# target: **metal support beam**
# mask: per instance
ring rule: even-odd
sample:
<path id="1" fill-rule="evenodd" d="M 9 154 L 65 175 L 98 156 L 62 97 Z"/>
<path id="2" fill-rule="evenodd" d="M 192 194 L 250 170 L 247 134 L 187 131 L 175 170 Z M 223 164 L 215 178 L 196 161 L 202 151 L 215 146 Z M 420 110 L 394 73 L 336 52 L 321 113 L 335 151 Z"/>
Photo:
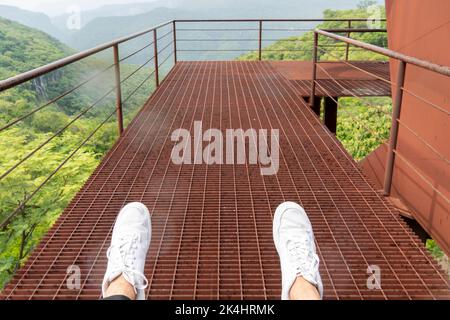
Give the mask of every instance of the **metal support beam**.
<path id="1" fill-rule="evenodd" d="M 176 65 L 177 61 L 177 44 L 176 27 L 176 22 L 174 19 L 173 24 L 173 33 L 174 49 L 174 62 Z"/>
<path id="2" fill-rule="evenodd" d="M 348 61 L 349 55 L 350 44 L 348 42 L 346 45 L 346 56 L 345 60 Z M 351 20 L 349 20 L 348 23 L 348 29 L 351 29 Z M 349 30 L 347 33 L 347 37 L 350 38 L 351 34 L 351 33 Z"/>
<path id="3" fill-rule="evenodd" d="M 315 104 L 317 100 L 313 98 L 316 96 L 316 85 L 317 71 L 317 67 L 318 53 L 317 55 L 318 47 L 318 33 L 315 32 L 314 35 L 313 50 L 312 71 L 312 81 L 311 85 L 310 104 L 311 107 L 314 111 L 316 108 Z"/>
<path id="4" fill-rule="evenodd" d="M 120 69 L 119 50 L 118 44 L 113 45 L 113 50 L 115 69 L 115 74 L 116 96 L 116 109 L 118 126 L 118 130 L 119 136 L 123 133 L 123 119 L 122 104 L 121 81 Z"/>
<path id="5" fill-rule="evenodd" d="M 157 35 L 157 31 L 156 28 L 153 32 L 154 50 L 154 59 L 155 77 L 156 87 L 159 87 L 159 67 L 158 56 Z"/>
<path id="6" fill-rule="evenodd" d="M 259 22 L 259 52 L 258 50 L 259 56 L 259 61 L 263 60 L 262 59 L 262 38 L 263 26 L 263 22 L 261 19 Z"/>
<path id="7" fill-rule="evenodd" d="M 387 155 L 385 175 L 384 184 L 384 195 L 389 196 L 391 192 L 392 181 L 394 164 L 395 160 L 395 151 L 397 147 L 398 133 L 399 125 L 398 121 L 400 118 L 401 108 L 403 97 L 403 87 L 405 78 L 406 66 L 406 62 L 402 61 L 399 61 L 399 67 L 397 76 L 395 96 L 395 100 L 393 106 L 392 122 L 390 135 L 390 139 L 388 151 Z"/>
<path id="8" fill-rule="evenodd" d="M 324 122 L 327 127 L 330 131 L 331 132 L 335 134 L 336 133 L 337 121 L 337 104 L 336 102 L 338 98 L 336 97 L 337 98 L 324 97 Z"/>
<path id="9" fill-rule="evenodd" d="M 314 107 L 313 110 L 315 114 L 319 117 L 320 117 L 321 107 L 321 105 L 322 97 L 318 96 L 315 96 L 314 99 L 315 99 L 314 103 Z"/>

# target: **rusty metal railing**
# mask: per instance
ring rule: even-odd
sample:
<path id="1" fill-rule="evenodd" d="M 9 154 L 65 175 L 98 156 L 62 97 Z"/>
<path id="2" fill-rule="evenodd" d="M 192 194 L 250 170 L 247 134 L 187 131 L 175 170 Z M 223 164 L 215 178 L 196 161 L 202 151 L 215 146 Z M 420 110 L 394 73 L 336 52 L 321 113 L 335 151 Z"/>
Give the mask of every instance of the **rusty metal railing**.
<path id="1" fill-rule="evenodd" d="M 205 39 L 199 38 L 188 38 L 178 37 L 175 41 L 179 43 L 192 42 L 200 43 L 204 42 L 221 43 L 239 43 L 243 42 L 248 43 L 257 43 L 254 48 L 194 48 L 185 49 L 183 48 L 176 50 L 179 52 L 236 52 L 240 53 L 245 52 L 256 52 L 259 60 L 263 60 L 263 52 L 275 52 L 278 50 L 264 49 L 264 42 L 287 41 L 299 41 L 296 39 L 284 39 L 284 36 L 273 38 L 266 38 L 264 33 L 271 32 L 283 33 L 288 32 L 292 33 L 314 31 L 315 27 L 265 27 L 270 24 L 283 23 L 292 23 L 296 24 L 303 23 L 314 23 L 333 22 L 342 23 L 349 37 L 353 34 L 358 27 L 352 28 L 357 22 L 362 23 L 366 23 L 367 19 L 358 18 L 350 19 L 327 19 L 322 19 L 185 19 L 175 20 L 174 24 L 178 25 L 178 28 L 174 26 L 178 33 L 189 32 L 223 32 L 228 35 L 237 32 L 254 32 L 254 37 L 241 38 L 237 37 L 229 38 L 209 38 Z M 208 23 L 217 24 L 226 23 L 230 24 L 243 23 L 248 23 L 249 27 L 236 26 L 238 27 L 215 27 L 201 28 L 197 26 L 180 28 L 181 25 L 191 25 L 197 23 L 203 24 Z M 350 45 L 342 47 L 348 60 Z M 297 51 L 302 52 L 305 50 L 283 49 L 278 51 L 289 52 L 293 52 Z M 378 19 L 377 22 L 385 22 L 385 19 Z"/>
<path id="2" fill-rule="evenodd" d="M 202 31 L 211 30 L 206 28 L 180 28 L 180 25 L 196 23 L 245 23 L 256 24 L 250 28 L 239 27 L 231 29 L 241 31 L 245 30 L 257 32 L 258 47 L 249 49 L 251 51 L 257 51 L 259 60 L 263 59 L 264 41 L 274 41 L 278 39 L 270 39 L 263 37 L 266 31 L 283 32 L 311 31 L 313 28 L 266 28 L 269 23 L 300 23 L 341 22 L 351 27 L 357 22 L 366 23 L 367 19 L 216 19 L 212 20 L 173 20 L 165 22 L 149 29 L 132 34 L 72 55 L 46 65 L 0 81 L 0 93 L 47 74 L 111 49 L 113 54 L 113 64 L 84 81 L 54 98 L 0 127 L 0 133 L 5 130 L 23 121 L 37 112 L 55 103 L 79 89 L 109 70 L 114 69 L 114 86 L 88 107 L 84 109 L 68 123 L 31 151 L 4 172 L 0 173 L 0 181 L 10 174 L 84 115 L 91 110 L 110 94 L 115 93 L 115 109 L 72 153 L 32 192 L 0 223 L 0 228 L 4 228 L 44 186 L 92 137 L 96 132 L 116 114 L 118 134 L 122 134 L 124 129 L 123 104 L 130 99 L 135 92 L 146 83 L 153 76 L 157 87 L 161 84 L 160 68 L 172 55 L 175 65 L 179 59 L 178 53 L 185 51 L 178 47 L 180 42 L 191 41 L 202 41 L 206 39 L 186 39 L 178 36 L 180 32 L 198 30 Z M 153 56 L 125 78 L 121 80 L 121 72 L 120 63 L 136 54 L 152 47 L 153 45 Z M 122 90 L 123 83 L 153 61 L 153 70 L 148 77 L 144 79 L 132 93 L 124 98 Z M 120 58 L 120 46 L 125 43 L 147 35 L 151 41 L 143 47 L 124 57 Z M 157 46 L 161 40 L 172 35 L 172 41 L 162 47 Z M 170 53 L 164 60 L 160 60 L 161 52 L 171 49 Z M 162 34 L 157 33 L 164 28 L 172 29 Z M 229 39 L 208 39 L 212 41 L 229 41 Z M 219 31 L 229 32 L 229 28 L 218 28 Z M 357 31 L 352 29 L 347 29 L 347 35 Z M 232 51 L 232 49 L 220 50 L 213 51 Z M 238 41 L 246 41 L 249 39 L 238 39 Z M 191 49 L 195 52 L 200 49 Z M 346 54 L 348 58 L 348 47 Z M 199 51 L 208 51 L 203 49 Z"/>
<path id="3" fill-rule="evenodd" d="M 58 172 L 98 131 L 104 125 L 116 114 L 119 137 L 124 132 L 123 104 L 128 101 L 153 75 L 157 88 L 160 84 L 160 68 L 173 54 L 176 63 L 175 21 L 169 21 L 143 31 L 135 33 L 72 55 L 21 74 L 0 81 L 0 93 L 47 74 L 111 49 L 113 54 L 113 64 L 107 67 L 63 93 L 0 127 L 0 133 L 25 120 L 34 114 L 55 103 L 93 81 L 109 70 L 114 69 L 114 86 L 103 94 L 93 103 L 79 113 L 66 124 L 55 132 L 5 171 L 0 173 L 0 181 L 10 174 L 52 141 L 83 116 L 111 94 L 115 92 L 115 110 L 111 113 L 68 155 L 33 191 L 28 194 L 12 212 L 8 213 L 0 223 L 0 229 L 5 228 L 11 221 L 26 205 Z M 145 50 L 153 45 L 153 52 L 152 56 L 131 73 L 122 79 L 120 63 Z M 153 59 L 154 63 L 153 69 L 147 77 L 126 97 L 122 97 L 122 85 L 129 79 L 149 64 Z M 130 41 L 148 35 L 150 43 L 124 57 L 120 58 L 120 46 Z M 162 48 L 158 49 L 158 42 L 172 34 L 174 39 Z M 158 37 L 158 31 L 170 25 L 174 26 L 170 31 Z M 163 61 L 157 59 L 163 51 L 167 51 L 172 46 L 172 50 Z"/>
<path id="4" fill-rule="evenodd" d="M 450 160 L 433 147 L 429 142 L 400 120 L 403 96 L 405 92 L 411 95 L 444 114 L 444 116 L 450 116 L 450 112 L 444 108 L 433 103 L 405 88 L 404 83 L 407 66 L 408 64 L 416 66 L 445 76 L 450 77 L 450 67 L 439 65 L 384 48 L 339 35 L 335 33 L 345 33 L 348 31 L 342 29 L 324 30 L 316 29 L 314 32 L 314 42 L 313 65 L 311 92 L 311 97 L 316 97 L 317 75 L 317 67 L 320 66 L 318 59 L 319 41 L 319 36 L 327 37 L 345 43 L 350 46 L 355 46 L 381 55 L 399 61 L 399 66 L 397 72 L 396 82 L 394 83 L 362 69 L 347 61 L 343 61 L 346 65 L 368 74 L 395 87 L 395 98 L 393 102 L 392 118 L 392 122 L 389 139 L 383 190 L 384 196 L 389 196 L 391 193 L 393 173 L 396 156 L 400 158 L 426 183 L 450 205 L 450 200 L 425 177 L 419 171 L 416 166 L 399 153 L 397 149 L 399 127 L 401 126 L 415 135 L 417 139 L 441 159 L 450 166 Z M 310 104 L 311 108 L 315 109 L 316 99 L 310 98 Z M 364 30 L 362 29 L 356 32 L 376 32 L 377 30 L 370 29 Z M 336 81 L 337 85 L 341 85 Z"/>

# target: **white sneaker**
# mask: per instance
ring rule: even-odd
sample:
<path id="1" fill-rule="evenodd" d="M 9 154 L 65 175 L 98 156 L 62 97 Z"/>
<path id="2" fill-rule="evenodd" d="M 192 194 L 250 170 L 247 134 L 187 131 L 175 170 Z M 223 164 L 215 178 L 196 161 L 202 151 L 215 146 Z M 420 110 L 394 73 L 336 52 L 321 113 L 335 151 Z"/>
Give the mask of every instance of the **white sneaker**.
<path id="1" fill-rule="evenodd" d="M 321 298 L 323 297 L 323 286 L 319 272 L 319 258 L 316 253 L 316 249 L 312 227 L 310 222 L 303 208 L 295 202 L 285 202 L 278 206 L 275 212 L 273 227 L 273 234 L 274 242 L 280 258 L 282 277 L 282 300 L 289 300 L 290 289 L 299 275 L 312 284 L 317 287 Z"/>
<path id="2" fill-rule="evenodd" d="M 148 281 L 144 275 L 144 269 L 147 252 L 151 241 L 151 221 L 149 212 L 145 204 L 134 202 L 128 204 L 122 208 L 116 220 L 113 231 L 111 245 L 107 250 L 108 264 L 102 285 L 102 292 L 104 297 L 108 287 L 112 281 L 121 275 L 134 287 L 137 300 L 145 300 L 145 289 L 148 285 Z"/>

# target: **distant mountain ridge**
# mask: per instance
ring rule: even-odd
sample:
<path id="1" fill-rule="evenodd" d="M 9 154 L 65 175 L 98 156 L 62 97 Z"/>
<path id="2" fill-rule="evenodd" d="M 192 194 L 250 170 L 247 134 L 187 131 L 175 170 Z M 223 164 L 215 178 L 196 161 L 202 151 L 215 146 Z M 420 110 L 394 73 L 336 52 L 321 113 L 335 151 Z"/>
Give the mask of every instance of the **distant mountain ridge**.
<path id="1" fill-rule="evenodd" d="M 44 32 L 61 41 L 65 42 L 67 39 L 64 33 L 52 24 L 51 20 L 48 16 L 43 13 L 34 12 L 26 10 L 21 9 L 13 6 L 4 5 L 0 5 L 0 17 L 20 23 L 28 27 L 36 29 Z"/>
<path id="2" fill-rule="evenodd" d="M 335 9 L 353 9 L 362 0 L 342 0 L 338 1 L 332 0 L 158 0 L 151 2 L 141 2 L 126 4 L 116 4 L 108 5 L 95 9 L 81 12 L 81 30 L 69 30 L 66 25 L 69 14 L 60 15 L 51 19 L 44 14 L 20 9 L 10 6 L 0 6 L 0 16 L 23 24 L 47 33 L 75 49 L 85 49 L 126 34 L 136 32 L 155 25 L 166 20 L 188 18 L 204 19 L 243 18 L 320 18 L 324 10 L 331 7 Z M 383 3 L 383 0 L 375 0 L 379 3 Z"/>
<path id="3" fill-rule="evenodd" d="M 178 19 L 192 17 L 200 17 L 194 12 L 172 9 L 160 7 L 146 13 L 132 16 L 123 16 L 96 18 L 79 31 L 73 34 L 69 40 L 69 45 L 79 50 L 87 49 L 99 44 L 105 42 L 142 30 L 147 29 L 158 24 L 174 19 Z"/>
<path id="4" fill-rule="evenodd" d="M 0 17 L 0 78 L 3 79 L 38 67 L 61 58 L 68 55 L 72 52 L 68 47 L 59 41 L 45 33 L 36 29 L 32 29 L 22 24 Z"/>
<path id="5" fill-rule="evenodd" d="M 171 7 L 167 5 L 168 1 L 164 0 L 157 0 L 159 1 L 127 4 L 114 4 L 102 6 L 96 9 L 84 11 L 82 11 L 81 16 L 81 27 L 85 26 L 92 21 L 98 18 L 110 17 L 131 16 L 142 14 L 150 11 L 159 7 Z M 66 23 L 68 18 L 69 18 L 70 14 L 66 13 L 66 14 L 59 15 L 51 18 L 52 24 L 61 30 L 67 31 Z"/>

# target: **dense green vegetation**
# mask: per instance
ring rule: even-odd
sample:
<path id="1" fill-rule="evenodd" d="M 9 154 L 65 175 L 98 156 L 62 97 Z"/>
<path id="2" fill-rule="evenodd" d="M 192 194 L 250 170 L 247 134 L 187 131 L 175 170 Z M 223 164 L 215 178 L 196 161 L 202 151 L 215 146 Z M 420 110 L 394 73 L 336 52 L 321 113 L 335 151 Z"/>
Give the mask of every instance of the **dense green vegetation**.
<path id="1" fill-rule="evenodd" d="M 381 144 L 389 138 L 391 119 L 391 106 L 390 99 L 386 98 L 365 98 L 363 103 L 355 98 L 342 98 L 339 100 L 338 117 L 337 136 L 347 150 L 356 160 L 360 160 L 364 158 Z"/>
<path id="2" fill-rule="evenodd" d="M 26 259 L 41 237 L 52 225 L 98 164 L 104 154 L 112 145 L 117 137 L 117 126 L 115 116 L 115 101 L 113 69 L 110 61 L 106 61 L 88 58 L 4 92 L 0 94 L 0 128 L 41 106 L 46 106 L 30 116 L 5 130 L 0 130 L 0 177 L 24 159 L 34 150 L 40 149 L 9 174 L 0 179 L 0 222 L 4 221 L 13 212 L 19 209 L 9 225 L 0 231 L 0 289 L 15 271 Z M 7 20 L 0 18 L 0 78 L 3 79 L 40 66 L 71 54 L 71 50 L 46 34 Z M 125 123 L 130 120 L 152 90 L 154 84 L 148 81 L 124 105 Z M 123 98 L 127 97 L 148 75 L 152 70 L 148 67 L 141 70 L 123 84 Z M 33 196 L 33 193 L 72 153 L 111 114 L 113 115 L 77 153 Z M 50 101 L 89 79 L 93 79 L 54 104 L 45 105 Z M 135 70 L 138 66 L 122 64 L 122 80 Z M 107 92 L 112 92 L 102 99 Z"/>

